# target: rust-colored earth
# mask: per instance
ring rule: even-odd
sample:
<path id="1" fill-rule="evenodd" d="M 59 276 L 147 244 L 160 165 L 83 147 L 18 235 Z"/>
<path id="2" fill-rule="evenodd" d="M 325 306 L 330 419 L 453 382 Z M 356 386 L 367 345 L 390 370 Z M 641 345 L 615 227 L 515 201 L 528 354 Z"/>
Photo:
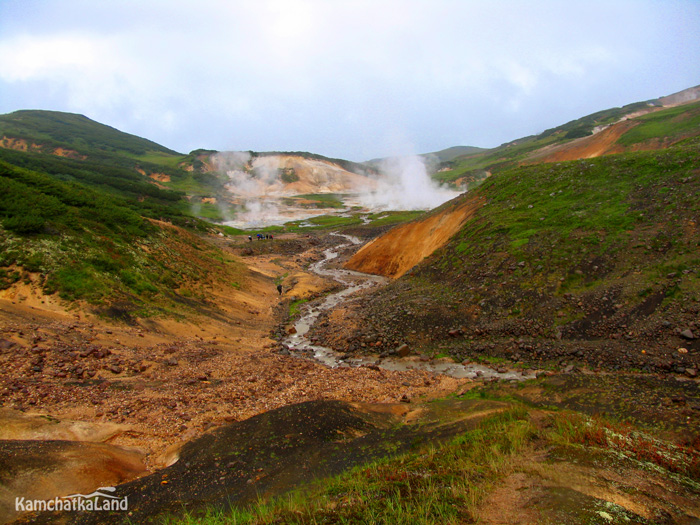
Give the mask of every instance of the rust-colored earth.
<path id="1" fill-rule="evenodd" d="M 476 198 L 467 198 L 463 200 L 457 200 L 450 203 L 440 211 L 431 215 L 425 219 L 394 228 L 384 235 L 365 245 L 346 263 L 345 267 L 352 270 L 394 278 L 398 278 L 447 242 L 475 212 L 482 201 Z"/>
<path id="2" fill-rule="evenodd" d="M 65 303 L 55 296 L 44 295 L 37 285 L 23 281 L 0 293 L 0 407 L 0 425 L 7 440 L 58 439 L 105 444 L 136 452 L 150 471 L 174 462 L 180 446 L 211 428 L 294 403 L 315 400 L 335 399 L 356 402 L 396 402 L 405 396 L 410 399 L 429 398 L 444 395 L 459 387 L 464 381 L 417 371 L 396 372 L 363 368 L 328 368 L 316 362 L 274 353 L 271 334 L 288 313 L 290 298 L 315 297 L 337 285 L 305 270 L 309 262 L 320 259 L 324 245 L 291 234 L 257 245 L 261 249 L 290 239 L 303 244 L 304 251 L 296 254 L 260 253 L 241 258 L 247 268 L 236 286 L 211 287 L 207 296 L 213 312 L 195 313 L 181 320 L 153 317 L 120 322 L 89 313 L 88 309 Z M 245 239 L 213 239 L 223 248 L 235 253 L 257 246 Z M 281 297 L 276 290 L 276 283 L 280 278 L 285 290 Z"/>
<path id="3" fill-rule="evenodd" d="M 557 162 L 597 157 L 604 155 L 625 152 L 625 148 L 616 142 L 620 137 L 640 122 L 632 120 L 625 120 L 612 125 L 601 131 L 592 135 L 574 140 L 563 145 L 549 146 L 538 150 L 528 159 L 528 163 Z"/>

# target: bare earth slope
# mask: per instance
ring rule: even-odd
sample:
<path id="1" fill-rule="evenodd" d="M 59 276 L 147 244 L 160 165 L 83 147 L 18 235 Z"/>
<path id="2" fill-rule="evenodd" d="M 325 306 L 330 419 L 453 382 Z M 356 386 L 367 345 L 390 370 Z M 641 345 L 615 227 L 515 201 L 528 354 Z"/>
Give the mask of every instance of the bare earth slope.
<path id="1" fill-rule="evenodd" d="M 366 273 L 382 275 L 393 278 L 398 278 L 447 242 L 473 214 L 481 202 L 476 198 L 465 198 L 461 197 L 450 202 L 440 211 L 424 219 L 395 228 L 364 246 L 344 266 L 349 269 Z"/>
<path id="2" fill-rule="evenodd" d="M 617 140 L 627 131 L 639 123 L 631 120 L 627 120 L 617 123 L 593 135 L 574 140 L 570 142 L 549 147 L 545 147 L 537 151 L 528 159 L 528 163 L 557 162 L 597 157 L 603 155 L 625 152 L 625 147 L 617 144 Z"/>

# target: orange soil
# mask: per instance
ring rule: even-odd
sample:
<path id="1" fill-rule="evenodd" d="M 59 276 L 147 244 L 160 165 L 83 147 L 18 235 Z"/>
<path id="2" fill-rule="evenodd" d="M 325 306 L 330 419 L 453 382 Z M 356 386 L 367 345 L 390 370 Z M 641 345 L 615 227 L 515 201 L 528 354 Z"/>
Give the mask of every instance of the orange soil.
<path id="1" fill-rule="evenodd" d="M 79 431 L 93 436 L 107 434 L 107 444 L 138 449 L 147 456 L 143 459 L 149 470 L 171 462 L 178 446 L 213 427 L 292 403 L 318 399 L 335 399 L 366 402 L 396 402 L 405 394 L 412 399 L 445 395 L 465 382 L 420 371 L 394 372 L 366 368 L 330 369 L 318 363 L 271 352 L 274 342 L 269 336 L 278 321 L 275 310 L 287 307 L 288 298 L 314 296 L 335 285 L 304 270 L 304 263 L 319 258 L 322 247 L 315 247 L 308 252 L 292 256 L 275 253 L 245 258 L 246 267 L 239 276 L 240 288 L 215 283 L 206 286 L 207 301 L 212 313 L 194 313 L 181 320 L 158 317 L 137 319 L 132 326 L 95 316 L 77 304 L 67 304 L 56 296 L 44 296 L 37 283 L 20 282 L 0 293 L 0 340 L 18 345 L 0 354 L 5 367 L 0 377 L 0 406 L 11 411 L 51 417 L 65 423 L 51 426 L 54 431 Z M 101 360 L 58 352 L 54 347 L 74 346 L 76 354 L 88 347 L 112 350 L 110 356 Z M 56 377 L 62 362 L 97 371 L 93 378 Z M 35 355 L 45 356 L 44 370 L 32 373 L 30 360 Z M 8 426 L 13 414 L 0 411 L 0 427 Z M 278 296 L 274 279 L 283 277 L 284 296 Z M 36 432 L 22 423 L 23 432 L 30 439 Z M 111 364 L 120 364 L 122 372 L 110 372 Z M 217 239 L 224 248 L 232 239 Z M 102 438 L 82 437 L 95 442 Z"/>
<path id="2" fill-rule="evenodd" d="M 473 214 L 481 203 L 480 199 L 473 197 L 454 203 L 439 213 L 430 216 L 424 220 L 403 225 L 395 228 L 364 246 L 346 263 L 345 267 L 352 270 L 394 278 L 398 278 L 447 242 Z"/>
<path id="3" fill-rule="evenodd" d="M 528 163 L 551 162 L 557 162 L 602 156 L 608 154 L 621 153 L 627 150 L 624 147 L 616 143 L 620 136 L 638 124 L 639 122 L 631 120 L 626 120 L 617 123 L 593 135 L 574 140 L 563 145 L 542 148 L 528 158 Z"/>
<path id="4" fill-rule="evenodd" d="M 162 173 L 152 173 L 148 176 L 154 180 L 161 182 L 169 182 L 171 181 L 171 177 L 169 175 Z"/>

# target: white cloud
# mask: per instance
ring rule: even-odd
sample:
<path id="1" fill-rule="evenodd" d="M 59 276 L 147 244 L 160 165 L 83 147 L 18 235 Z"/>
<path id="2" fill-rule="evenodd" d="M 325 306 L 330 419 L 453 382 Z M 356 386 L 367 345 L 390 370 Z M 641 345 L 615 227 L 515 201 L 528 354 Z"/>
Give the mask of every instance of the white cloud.
<path id="1" fill-rule="evenodd" d="M 662 95 L 700 82 L 700 18 L 691 2 L 618 1 L 560 2 L 421 0 L 322 0 L 148 1 L 27 0 L 0 4 L 0 112 L 31 107 L 75 111 L 179 149 L 194 146 L 239 149 L 303 149 L 361 160 L 365 156 L 377 156 L 390 147 L 393 130 L 399 129 L 421 151 L 438 142 L 438 149 L 462 142 L 485 146 L 516 138 L 521 126 L 526 134 L 556 124 L 557 113 L 542 110 L 545 105 L 566 107 L 556 96 L 567 98 L 568 109 L 589 107 L 590 111 Z M 672 31 L 675 23 L 684 30 Z"/>

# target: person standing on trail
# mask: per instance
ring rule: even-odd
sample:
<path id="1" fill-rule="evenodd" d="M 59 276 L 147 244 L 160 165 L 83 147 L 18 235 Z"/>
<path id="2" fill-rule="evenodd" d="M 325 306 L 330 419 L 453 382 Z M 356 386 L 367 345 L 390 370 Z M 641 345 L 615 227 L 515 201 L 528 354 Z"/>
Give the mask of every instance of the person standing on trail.
<path id="1" fill-rule="evenodd" d="M 283 288 L 281 284 L 278 284 L 277 287 L 277 289 L 280 295 L 282 294 L 282 292 Z"/>
<path id="2" fill-rule="evenodd" d="M 250 235 L 248 236 L 249 242 L 252 242 L 252 235 Z"/>

